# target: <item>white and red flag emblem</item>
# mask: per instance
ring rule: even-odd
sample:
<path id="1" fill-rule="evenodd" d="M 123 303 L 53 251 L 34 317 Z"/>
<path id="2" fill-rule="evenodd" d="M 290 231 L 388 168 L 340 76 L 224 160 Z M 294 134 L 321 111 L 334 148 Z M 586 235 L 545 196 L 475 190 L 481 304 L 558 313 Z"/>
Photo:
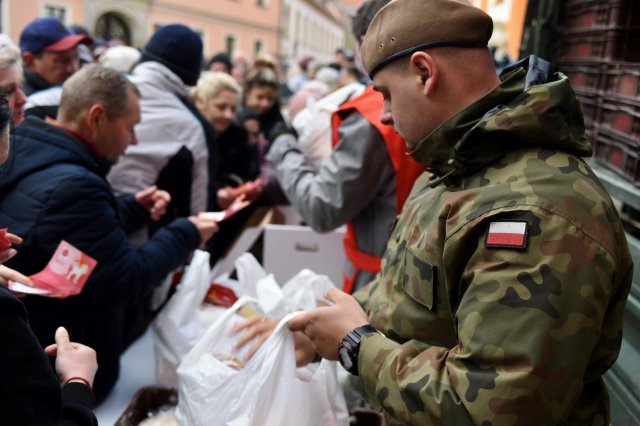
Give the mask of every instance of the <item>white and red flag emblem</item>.
<path id="1" fill-rule="evenodd" d="M 527 245 L 528 228 L 529 224 L 525 221 L 494 221 L 489 224 L 485 242 L 485 246 L 491 248 L 505 248 L 524 249 Z"/>

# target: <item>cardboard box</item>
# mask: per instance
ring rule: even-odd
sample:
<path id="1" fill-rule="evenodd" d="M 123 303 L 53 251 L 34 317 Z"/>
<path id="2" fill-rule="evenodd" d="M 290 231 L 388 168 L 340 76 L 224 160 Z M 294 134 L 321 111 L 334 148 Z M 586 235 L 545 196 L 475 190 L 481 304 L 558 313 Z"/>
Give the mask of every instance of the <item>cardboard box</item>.
<path id="1" fill-rule="evenodd" d="M 327 275 L 334 285 L 340 288 L 342 284 L 345 259 L 343 240 L 346 228 L 342 227 L 334 231 L 323 234 L 317 233 L 307 226 L 281 225 L 267 224 L 265 228 L 264 251 L 264 258 L 263 262 L 264 268 L 268 273 L 273 273 L 277 283 L 284 283 L 303 269 L 307 268 L 318 274 Z"/>

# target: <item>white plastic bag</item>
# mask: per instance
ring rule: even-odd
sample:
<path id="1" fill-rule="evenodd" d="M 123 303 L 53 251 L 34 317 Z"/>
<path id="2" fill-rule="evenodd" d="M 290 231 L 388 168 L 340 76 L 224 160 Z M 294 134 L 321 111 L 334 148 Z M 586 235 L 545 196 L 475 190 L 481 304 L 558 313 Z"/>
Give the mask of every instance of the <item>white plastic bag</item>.
<path id="1" fill-rule="evenodd" d="M 330 156 L 333 150 L 331 136 L 332 138 L 331 123 L 332 113 L 336 111 L 343 103 L 359 95 L 365 90 L 366 86 L 359 83 L 353 83 L 332 92 L 306 108 L 295 116 L 291 124 L 298 134 L 298 144 L 305 153 L 305 158 L 314 166 L 315 170 L 319 170 L 323 161 Z"/>
<path id="2" fill-rule="evenodd" d="M 187 267 L 174 295 L 160 312 L 153 324 L 153 329 L 156 363 L 157 383 L 162 386 L 177 387 L 177 376 L 175 370 L 182 359 L 201 337 L 212 323 L 225 312 L 225 309 L 202 304 L 211 282 L 211 271 L 209 265 L 209 253 L 198 250 L 194 254 L 191 262 Z"/>
<path id="3" fill-rule="evenodd" d="M 158 315 L 153 324 L 154 345 L 155 347 L 157 384 L 168 387 L 177 387 L 178 380 L 176 373 L 177 367 L 184 357 L 205 333 L 211 324 L 228 310 L 225 308 L 203 303 L 215 273 L 209 266 L 209 252 L 196 250 L 174 294 Z M 252 254 L 245 253 L 236 259 L 235 266 L 238 280 L 229 279 L 229 274 L 218 276 L 215 282 L 226 286 L 234 291 L 236 295 L 256 296 L 256 284 L 260 281 L 270 278 Z M 265 284 L 265 288 L 270 285 L 278 286 L 275 282 Z"/>
<path id="4" fill-rule="evenodd" d="M 349 419 L 343 395 L 338 382 L 335 362 L 323 360 L 315 372 L 309 374 L 309 382 L 298 379 L 296 372 L 293 336 L 286 326 L 287 320 L 298 313 L 289 314 L 280 321 L 275 331 L 243 368 L 237 370 L 225 364 L 221 359 L 234 352 L 231 348 L 235 339 L 230 337 L 230 331 L 235 323 L 245 319 L 237 313 L 247 308 L 258 313 L 261 309 L 257 300 L 243 297 L 208 329 L 204 337 L 187 355 L 178 369 L 179 383 L 179 402 L 175 415 L 182 424 L 193 426 L 206 425 L 256 426 L 261 425 L 294 426 L 307 425 L 312 426 L 349 425 Z M 243 353 L 233 355 L 243 357 Z"/>
<path id="5" fill-rule="evenodd" d="M 266 317 L 280 319 L 289 313 L 298 310 L 308 310 L 316 307 L 318 301 L 323 299 L 323 295 L 326 291 L 336 286 L 324 275 L 318 275 L 307 269 L 302 270 L 282 286 L 276 282 L 273 274 L 267 273 L 251 253 L 244 253 L 235 260 L 235 269 L 238 277 L 237 281 L 229 280 L 229 274 L 224 274 L 216 278 L 215 281 L 229 283 L 239 297 L 244 296 L 255 298 Z"/>

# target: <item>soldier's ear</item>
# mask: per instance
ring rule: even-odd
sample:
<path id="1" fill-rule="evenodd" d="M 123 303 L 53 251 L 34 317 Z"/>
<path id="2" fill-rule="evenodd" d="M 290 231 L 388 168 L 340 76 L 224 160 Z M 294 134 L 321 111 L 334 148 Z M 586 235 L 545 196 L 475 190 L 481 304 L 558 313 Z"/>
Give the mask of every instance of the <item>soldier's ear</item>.
<path id="1" fill-rule="evenodd" d="M 438 79 L 438 70 L 433 57 L 424 51 L 419 51 L 412 54 L 410 61 L 412 70 L 420 81 L 423 93 L 426 96 L 430 96 L 435 89 Z"/>

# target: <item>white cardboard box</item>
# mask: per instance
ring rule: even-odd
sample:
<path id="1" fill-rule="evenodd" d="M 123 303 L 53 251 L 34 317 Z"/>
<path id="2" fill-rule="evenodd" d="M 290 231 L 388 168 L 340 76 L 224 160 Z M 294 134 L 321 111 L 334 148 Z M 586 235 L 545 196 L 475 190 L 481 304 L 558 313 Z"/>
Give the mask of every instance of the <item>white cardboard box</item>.
<path id="1" fill-rule="evenodd" d="M 264 269 L 269 273 L 273 273 L 277 283 L 283 284 L 303 269 L 307 268 L 318 274 L 327 275 L 337 288 L 342 287 L 345 258 L 343 240 L 347 228 L 343 227 L 328 233 L 322 234 L 313 231 L 309 226 L 283 225 L 267 224 L 264 231 Z"/>

